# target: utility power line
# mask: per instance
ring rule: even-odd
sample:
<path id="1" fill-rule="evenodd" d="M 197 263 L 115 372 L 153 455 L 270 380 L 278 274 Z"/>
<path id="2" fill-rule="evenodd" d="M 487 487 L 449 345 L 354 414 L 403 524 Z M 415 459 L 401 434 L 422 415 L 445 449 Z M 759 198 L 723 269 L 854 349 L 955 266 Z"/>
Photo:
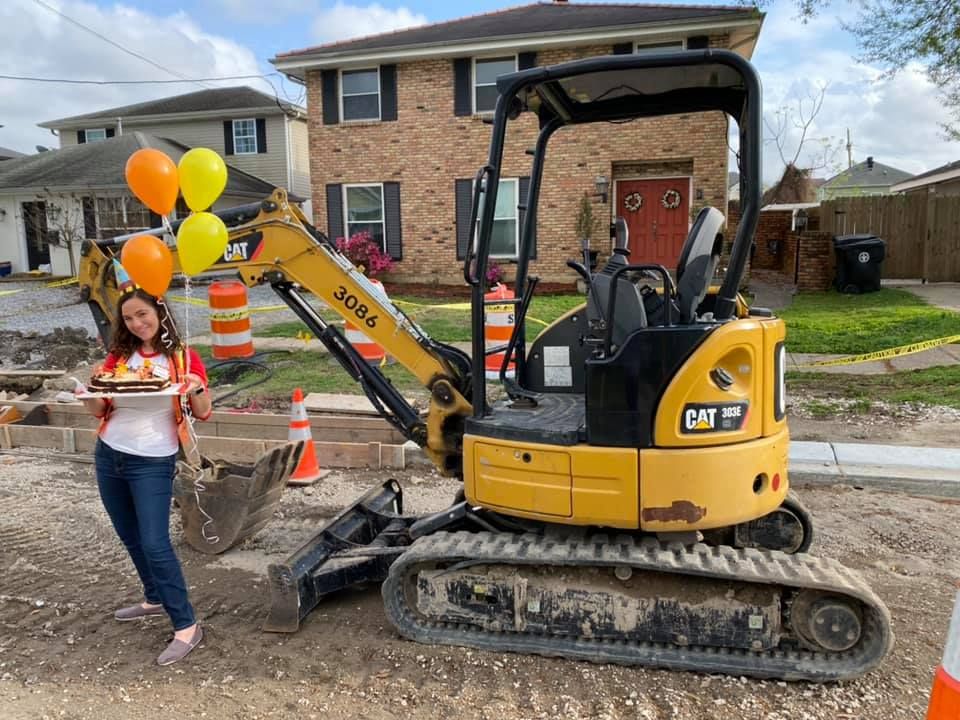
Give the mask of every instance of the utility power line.
<path id="1" fill-rule="evenodd" d="M 178 78 L 182 81 L 192 82 L 204 87 L 201 80 L 190 80 L 180 73 L 165 67 L 147 57 L 127 48 L 67 15 L 42 0 L 34 0 L 35 3 L 61 17 L 65 20 L 80 28 L 124 52 L 145 62 L 152 66 Z"/>
<path id="2" fill-rule="evenodd" d="M 196 83 L 246 79 L 266 79 L 269 75 L 257 74 L 202 78 L 185 78 L 177 80 L 99 80 L 37 77 L 0 74 L 0 79 L 29 82 L 97 85 L 125 85 L 148 84 L 167 84 Z M 270 73 L 274 76 L 279 73 Z"/>

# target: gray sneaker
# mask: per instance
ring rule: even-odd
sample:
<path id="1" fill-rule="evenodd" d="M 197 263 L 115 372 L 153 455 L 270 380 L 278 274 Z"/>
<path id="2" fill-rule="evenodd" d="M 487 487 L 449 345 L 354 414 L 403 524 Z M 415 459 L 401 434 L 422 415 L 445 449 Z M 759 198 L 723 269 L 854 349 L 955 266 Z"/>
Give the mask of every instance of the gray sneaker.
<path id="1" fill-rule="evenodd" d="M 182 659 L 201 643 L 203 636 L 203 632 L 198 623 L 195 628 L 193 635 L 190 640 L 186 642 L 174 639 L 160 655 L 157 659 L 157 664 L 163 666 L 172 664 Z"/>
<path id="2" fill-rule="evenodd" d="M 140 603 L 122 608 L 115 611 L 114 618 L 119 621 L 130 621 L 140 619 L 140 618 L 165 614 L 165 611 L 161 605 L 144 609 Z"/>

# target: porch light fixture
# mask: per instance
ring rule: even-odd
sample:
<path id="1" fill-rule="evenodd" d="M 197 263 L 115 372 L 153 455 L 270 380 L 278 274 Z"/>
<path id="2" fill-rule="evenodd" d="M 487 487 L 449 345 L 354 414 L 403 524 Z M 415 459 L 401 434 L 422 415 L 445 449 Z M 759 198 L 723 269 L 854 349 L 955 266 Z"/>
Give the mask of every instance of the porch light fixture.
<path id="1" fill-rule="evenodd" d="M 608 195 L 610 183 L 608 178 L 604 175 L 598 175 L 595 179 L 595 196 L 599 197 L 602 203 L 606 204 L 608 200 Z"/>

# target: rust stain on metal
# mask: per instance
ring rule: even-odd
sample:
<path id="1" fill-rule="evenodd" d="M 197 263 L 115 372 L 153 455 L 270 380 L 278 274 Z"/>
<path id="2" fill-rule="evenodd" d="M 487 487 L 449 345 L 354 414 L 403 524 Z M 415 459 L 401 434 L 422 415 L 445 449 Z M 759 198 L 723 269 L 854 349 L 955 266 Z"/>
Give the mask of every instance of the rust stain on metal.
<path id="1" fill-rule="evenodd" d="M 692 501 L 681 500 L 673 502 L 670 507 L 654 507 L 642 509 L 642 519 L 647 522 L 674 522 L 681 521 L 690 524 L 694 523 L 705 517 L 707 511 L 705 507 L 697 506 Z"/>

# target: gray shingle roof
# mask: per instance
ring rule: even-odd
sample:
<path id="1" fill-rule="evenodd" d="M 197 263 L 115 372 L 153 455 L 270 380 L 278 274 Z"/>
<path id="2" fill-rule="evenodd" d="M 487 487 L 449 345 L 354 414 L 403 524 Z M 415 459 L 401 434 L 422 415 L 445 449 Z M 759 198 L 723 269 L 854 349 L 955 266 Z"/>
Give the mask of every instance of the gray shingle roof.
<path id="1" fill-rule="evenodd" d="M 955 171 L 960 169 L 960 161 L 955 161 L 925 172 L 909 177 L 911 181 L 924 179 L 932 176 Z"/>
<path id="2" fill-rule="evenodd" d="M 871 168 L 866 160 L 828 179 L 821 187 L 831 189 L 846 187 L 886 186 L 895 184 L 911 177 L 910 173 L 874 161 Z"/>
<path id="3" fill-rule="evenodd" d="M 126 188 L 124 173 L 127 159 L 138 149 L 151 147 L 164 151 L 176 164 L 189 147 L 173 141 L 138 132 L 133 132 L 99 142 L 81 144 L 0 162 L 0 189 L 46 189 L 56 191 Z M 256 198 L 265 197 L 275 189 L 272 184 L 228 165 L 228 182 L 225 195 Z"/>
<path id="4" fill-rule="evenodd" d="M 226 112 L 234 110 L 256 108 L 276 108 L 276 112 L 301 111 L 305 109 L 283 102 L 278 103 L 275 97 L 245 86 L 237 87 L 215 88 L 138 103 L 39 123 L 41 127 L 53 128 L 83 120 L 101 119 L 114 121 L 116 118 L 199 112 L 220 111 Z"/>
<path id="5" fill-rule="evenodd" d="M 24 156 L 24 153 L 19 152 L 2 146 L 0 146 L 0 160 L 4 160 L 13 158 L 22 157 Z"/>
<path id="6" fill-rule="evenodd" d="M 441 45 L 470 40 L 474 41 L 515 36 L 573 33 L 606 28 L 621 30 L 625 27 L 698 20 L 747 19 L 760 17 L 753 8 L 718 6 L 619 4 L 576 4 L 565 2 L 542 2 L 464 18 L 277 54 L 275 61 L 296 59 L 301 56 L 321 56 L 420 45 Z"/>

